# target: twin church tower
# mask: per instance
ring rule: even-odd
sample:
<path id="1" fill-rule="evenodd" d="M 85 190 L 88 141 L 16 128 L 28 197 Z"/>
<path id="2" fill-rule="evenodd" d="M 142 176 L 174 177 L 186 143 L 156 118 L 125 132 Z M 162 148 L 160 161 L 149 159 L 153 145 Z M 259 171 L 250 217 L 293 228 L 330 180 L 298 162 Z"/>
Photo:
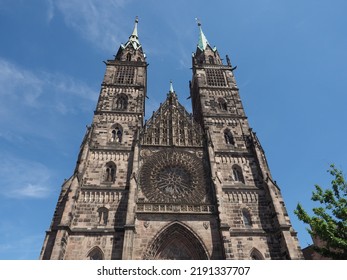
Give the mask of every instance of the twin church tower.
<path id="1" fill-rule="evenodd" d="M 181 105 L 171 83 L 166 99 L 145 123 L 144 119 L 147 84 L 147 66 L 146 57 L 139 41 L 136 18 L 134 30 L 126 43 L 121 45 L 114 59 L 105 61 L 106 69 L 92 123 L 84 136 L 73 175 L 64 182 L 50 227 L 46 234 L 40 259 L 129 259 L 192 259 L 196 260 L 219 259 L 301 259 L 302 255 L 296 235 L 291 225 L 280 190 L 272 178 L 261 144 L 249 125 L 241 101 L 230 60 L 227 55 L 225 65 L 216 48 L 210 45 L 199 24 L 199 38 L 197 47 L 192 59 L 192 78 L 190 82 L 190 96 L 192 104 L 192 115 Z"/>

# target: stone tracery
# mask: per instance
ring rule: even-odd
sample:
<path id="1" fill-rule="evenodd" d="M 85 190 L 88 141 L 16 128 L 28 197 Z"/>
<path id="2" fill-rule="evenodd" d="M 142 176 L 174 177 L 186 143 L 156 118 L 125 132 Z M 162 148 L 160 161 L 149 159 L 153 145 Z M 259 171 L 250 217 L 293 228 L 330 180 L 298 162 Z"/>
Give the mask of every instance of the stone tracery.
<path id="1" fill-rule="evenodd" d="M 156 202 L 165 202 L 169 203 L 176 202 L 190 202 L 200 203 L 206 194 L 204 170 L 201 161 L 189 152 L 177 151 L 164 152 L 157 152 L 145 161 L 140 173 L 141 186 L 143 192 L 149 201 Z"/>
<path id="2" fill-rule="evenodd" d="M 203 140 L 201 127 L 178 101 L 175 93 L 169 93 L 166 100 L 152 116 L 146 123 L 141 133 L 143 145 L 178 146 L 202 146 Z"/>

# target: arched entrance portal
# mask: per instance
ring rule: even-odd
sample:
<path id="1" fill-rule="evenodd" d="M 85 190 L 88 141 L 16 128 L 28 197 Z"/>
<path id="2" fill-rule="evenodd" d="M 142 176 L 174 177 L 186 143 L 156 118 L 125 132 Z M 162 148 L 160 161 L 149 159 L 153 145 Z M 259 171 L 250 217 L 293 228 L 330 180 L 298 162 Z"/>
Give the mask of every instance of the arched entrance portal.
<path id="1" fill-rule="evenodd" d="M 174 260 L 204 260 L 208 259 L 207 253 L 202 243 L 196 235 L 189 229 L 185 226 L 177 222 L 175 222 L 162 230 L 153 240 L 148 247 L 144 255 L 144 259 L 151 259 Z"/>

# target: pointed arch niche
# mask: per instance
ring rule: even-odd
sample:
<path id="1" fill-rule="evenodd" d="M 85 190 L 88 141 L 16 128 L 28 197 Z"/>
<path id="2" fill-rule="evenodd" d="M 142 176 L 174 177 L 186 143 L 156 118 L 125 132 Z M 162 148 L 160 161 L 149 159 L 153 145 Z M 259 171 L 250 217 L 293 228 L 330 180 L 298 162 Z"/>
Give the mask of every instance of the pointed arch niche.
<path id="1" fill-rule="evenodd" d="M 102 260 L 104 259 L 104 255 L 101 249 L 97 246 L 96 246 L 92 249 L 91 249 L 87 255 L 87 259 L 90 260 Z"/>
<path id="2" fill-rule="evenodd" d="M 261 253 L 257 249 L 253 248 L 250 252 L 250 259 L 253 260 L 263 260 L 264 258 Z"/>
<path id="3" fill-rule="evenodd" d="M 189 228 L 179 222 L 175 222 L 170 225 L 166 227 L 160 232 L 154 238 L 149 245 L 144 255 L 144 259 L 171 260 L 207 260 L 208 258 L 207 250 L 205 248 L 203 244 L 196 235 Z"/>
<path id="4" fill-rule="evenodd" d="M 227 128 L 224 131 L 224 136 L 225 142 L 226 144 L 235 145 L 235 143 L 233 135 L 230 130 L 231 129 Z"/>
<path id="5" fill-rule="evenodd" d="M 241 167 L 239 165 L 235 164 L 232 167 L 233 178 L 235 182 L 240 182 L 244 184 L 245 182 Z"/>
<path id="6" fill-rule="evenodd" d="M 127 110 L 128 106 L 128 98 L 126 94 L 122 93 L 121 94 L 117 96 L 115 100 L 113 105 L 113 109 L 120 110 Z"/>
<path id="7" fill-rule="evenodd" d="M 103 182 L 110 183 L 114 183 L 116 179 L 116 170 L 117 168 L 114 162 L 111 161 L 106 163 L 104 171 L 104 175 Z"/>
<path id="8" fill-rule="evenodd" d="M 122 143 L 123 137 L 123 129 L 121 125 L 119 124 L 115 124 L 113 125 L 112 126 L 110 130 L 109 141 L 109 142 L 114 143 Z"/>
<path id="9" fill-rule="evenodd" d="M 245 227 L 252 227 L 252 221 L 251 217 L 250 212 L 248 209 L 244 208 L 241 211 L 242 220 Z"/>

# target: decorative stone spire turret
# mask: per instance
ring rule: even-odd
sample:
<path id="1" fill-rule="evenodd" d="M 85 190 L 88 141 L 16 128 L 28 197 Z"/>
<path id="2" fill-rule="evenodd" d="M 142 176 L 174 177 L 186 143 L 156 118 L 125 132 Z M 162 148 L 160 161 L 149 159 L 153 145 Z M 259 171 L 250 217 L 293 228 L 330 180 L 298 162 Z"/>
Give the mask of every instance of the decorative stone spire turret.
<path id="1" fill-rule="evenodd" d="M 138 17 L 135 18 L 135 23 L 133 31 L 129 38 L 128 42 L 125 44 L 124 48 L 131 44 L 134 49 L 136 50 L 142 47 L 139 41 L 138 33 L 137 29 L 138 21 Z"/>
<path id="2" fill-rule="evenodd" d="M 146 56 L 143 52 L 142 47 L 139 40 L 138 31 L 138 23 L 139 21 L 137 16 L 135 19 L 135 23 L 133 31 L 128 40 L 125 44 L 121 44 L 116 56 L 116 59 L 120 60 L 135 61 L 144 61 Z"/>

